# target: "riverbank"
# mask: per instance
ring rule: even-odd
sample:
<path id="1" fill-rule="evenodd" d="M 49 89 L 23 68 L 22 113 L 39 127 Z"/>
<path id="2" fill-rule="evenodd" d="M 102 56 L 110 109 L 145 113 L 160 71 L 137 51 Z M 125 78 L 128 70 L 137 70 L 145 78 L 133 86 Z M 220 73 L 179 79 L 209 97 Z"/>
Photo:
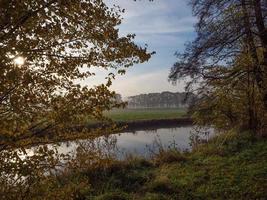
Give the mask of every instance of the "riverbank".
<path id="1" fill-rule="evenodd" d="M 267 195 L 267 140 L 262 138 L 255 138 L 246 133 L 238 134 L 230 133 L 212 139 L 209 143 L 201 145 L 196 148 L 191 152 L 182 153 L 174 149 L 166 151 L 161 151 L 148 160 L 143 158 L 131 157 L 123 161 L 118 161 L 110 159 L 106 159 L 91 165 L 86 164 L 68 171 L 61 176 L 57 176 L 53 182 L 49 179 L 50 186 L 46 188 L 47 182 L 40 183 L 38 187 L 33 189 L 32 197 L 36 196 L 50 195 L 51 198 L 55 192 L 58 196 L 60 191 L 64 191 L 56 199 L 67 199 L 71 196 L 78 197 L 75 199 L 106 200 L 130 200 L 134 199 L 147 200 L 151 200 L 208 199 L 264 199 Z"/>
<path id="2" fill-rule="evenodd" d="M 180 126 L 191 125 L 193 124 L 193 120 L 189 117 L 181 117 L 177 118 L 157 119 L 151 119 L 137 120 L 131 121 L 133 120 L 125 121 L 114 121 L 115 125 L 119 127 L 125 127 L 121 130 L 124 131 L 131 131 L 148 130 L 160 128 L 167 128 Z M 91 123 L 87 125 L 86 124 L 86 128 L 90 129 L 94 129 L 103 126 L 103 124 L 101 123 Z M 83 126 L 79 127 L 82 128 L 83 128 Z"/>
<path id="3" fill-rule="evenodd" d="M 104 113 L 104 115 L 110 119 L 119 127 L 124 127 L 123 131 L 135 131 L 149 129 L 177 126 L 192 125 L 193 122 L 191 118 L 187 113 L 187 110 L 184 108 L 147 108 L 145 109 L 115 109 Z M 88 120 L 86 127 L 90 129 L 99 127 L 104 126 L 102 122 Z"/>
<path id="4" fill-rule="evenodd" d="M 109 118 L 110 118 L 114 121 L 118 122 L 122 121 L 126 122 L 133 121 L 152 120 L 171 119 L 177 118 L 186 117 L 187 109 L 183 108 L 153 108 L 133 109 L 126 108 L 124 109 L 114 109 L 110 111 L 105 112 L 104 115 Z"/>
<path id="5" fill-rule="evenodd" d="M 23 139 L 19 139 L 18 147 L 19 146 L 29 147 L 44 144 L 72 141 L 82 139 L 92 139 L 103 136 L 103 135 L 107 135 L 125 132 L 133 132 L 142 130 L 146 131 L 147 130 L 153 130 L 161 128 L 175 128 L 185 126 L 189 126 L 193 124 L 193 120 L 189 117 L 179 117 L 181 118 L 165 119 L 139 120 L 133 121 L 114 121 L 111 123 L 90 123 L 86 125 L 74 126 L 70 129 L 76 134 L 66 134 L 62 133 L 61 135 L 56 135 L 56 138 L 53 133 L 43 133 L 45 134 L 35 136 L 35 140 L 31 140 Z M 115 129 L 110 127 L 116 127 Z M 4 140 L 4 138 L 1 139 Z"/>
<path id="6" fill-rule="evenodd" d="M 121 110 L 113 111 L 113 114 L 109 113 L 109 117 L 114 121 L 112 122 L 96 122 L 90 121 L 86 124 L 76 126 L 72 126 L 69 130 L 75 134 L 71 134 L 62 132 L 61 134 L 53 134 L 53 132 L 45 132 L 41 134 L 34 135 L 34 140 L 30 139 L 29 141 L 27 136 L 23 136 L 20 138 L 14 138 L 11 143 L 13 147 L 14 142 L 18 141 L 17 146 L 31 147 L 36 145 L 53 143 L 58 142 L 62 142 L 71 141 L 79 139 L 91 139 L 105 135 L 123 132 L 133 132 L 141 130 L 153 130 L 159 128 L 167 128 L 183 126 L 192 125 L 193 123 L 192 119 L 187 115 L 186 115 L 185 111 L 180 110 L 171 112 L 171 109 L 154 109 L 146 110 L 142 109 L 136 110 L 131 110 L 127 109 L 125 112 Z M 145 116 L 140 116 L 145 112 L 146 112 Z M 3 142 L 6 138 L 0 138 Z M 162 116 L 160 115 L 161 111 L 163 112 Z M 172 118 L 174 116 L 177 118 Z"/>

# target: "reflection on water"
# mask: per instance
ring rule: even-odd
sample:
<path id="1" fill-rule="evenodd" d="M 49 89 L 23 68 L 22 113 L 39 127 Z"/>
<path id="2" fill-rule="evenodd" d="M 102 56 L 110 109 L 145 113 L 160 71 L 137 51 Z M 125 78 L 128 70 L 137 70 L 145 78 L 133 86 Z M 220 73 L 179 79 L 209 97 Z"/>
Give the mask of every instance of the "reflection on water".
<path id="1" fill-rule="evenodd" d="M 182 126 L 184 127 L 167 128 L 163 128 L 151 130 L 140 131 L 119 133 L 120 134 L 114 134 L 107 137 L 100 137 L 96 139 L 92 140 L 80 140 L 76 141 L 64 142 L 59 145 L 57 149 L 59 153 L 63 153 L 65 154 L 70 153 L 74 155 L 82 151 L 90 151 L 91 154 L 96 154 L 99 156 L 106 156 L 104 157 L 114 156 L 118 158 L 122 158 L 126 155 L 130 154 L 139 155 L 147 157 L 151 154 L 152 149 L 154 153 L 157 148 L 176 148 L 182 151 L 189 150 L 191 149 L 192 133 L 195 131 L 193 126 Z M 207 129 L 208 134 L 201 135 L 201 140 L 207 140 L 214 131 L 211 129 Z"/>

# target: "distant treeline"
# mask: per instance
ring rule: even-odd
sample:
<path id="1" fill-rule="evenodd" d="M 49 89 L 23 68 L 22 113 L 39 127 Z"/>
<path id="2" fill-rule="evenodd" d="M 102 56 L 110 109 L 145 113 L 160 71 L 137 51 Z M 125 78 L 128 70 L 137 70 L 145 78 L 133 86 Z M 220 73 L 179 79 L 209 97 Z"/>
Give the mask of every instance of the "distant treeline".
<path id="1" fill-rule="evenodd" d="M 128 97 L 127 102 L 128 100 L 128 108 L 185 108 L 190 106 L 194 102 L 196 98 L 194 94 L 192 93 L 188 93 L 182 92 L 184 93 L 161 92 L 163 93 L 154 93 L 142 94 Z"/>

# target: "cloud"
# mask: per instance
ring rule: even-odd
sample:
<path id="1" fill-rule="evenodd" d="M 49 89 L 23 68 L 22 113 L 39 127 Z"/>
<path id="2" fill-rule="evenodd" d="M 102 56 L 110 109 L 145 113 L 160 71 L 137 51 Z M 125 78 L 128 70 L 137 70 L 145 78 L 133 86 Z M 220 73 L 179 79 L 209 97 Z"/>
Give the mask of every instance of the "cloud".
<path id="1" fill-rule="evenodd" d="M 129 69 L 129 73 L 126 73 L 126 75 L 120 76 L 118 75 L 112 84 L 111 89 L 119 93 L 124 97 L 135 95 L 142 93 L 148 93 L 168 91 L 176 92 L 180 92 L 184 91 L 185 83 L 181 81 L 174 85 L 168 81 L 169 69 L 170 68 L 160 69 L 160 67 L 156 67 L 153 71 L 142 73 L 136 73 L 134 68 Z M 96 69 L 95 68 L 96 76 L 89 78 L 82 82 L 82 85 L 86 85 L 91 87 L 97 85 L 104 83 L 105 81 L 104 77 L 108 73 L 106 70 Z"/>
<path id="2" fill-rule="evenodd" d="M 186 0 L 154 0 L 154 2 L 150 2 L 147 0 L 136 1 L 130 0 L 105 0 L 109 7 L 115 4 L 126 10 L 122 17 L 123 17 L 122 23 L 119 27 L 119 34 L 124 35 L 135 32 L 136 36 L 135 42 L 140 45 L 148 44 L 149 50 L 157 52 L 148 63 L 136 65 L 129 69 L 127 71 L 126 75 L 118 77 L 113 83 L 112 88 L 124 96 L 129 96 L 141 93 L 159 92 L 166 91 L 171 91 L 175 92 L 184 90 L 185 83 L 181 82 L 174 86 L 168 82 L 168 76 L 170 68 L 176 60 L 174 53 L 177 51 L 183 51 L 185 42 L 194 38 L 194 30 L 193 25 L 197 20 L 192 16 L 190 7 L 186 5 Z M 84 84 L 91 85 L 95 85 L 103 83 L 105 75 L 108 73 L 107 71 L 99 70 L 94 78 L 84 81 Z"/>
<path id="3" fill-rule="evenodd" d="M 181 91 L 179 92 L 184 91 L 184 86 L 186 85 L 182 82 L 176 85 L 172 85 L 168 80 L 169 69 L 165 69 L 163 70 L 159 70 L 148 73 L 136 75 L 134 76 L 128 75 L 122 76 L 118 78 L 114 82 L 112 86 L 112 90 L 113 89 L 119 93 L 120 93 L 125 97 L 142 93 L 148 93 L 157 92 L 170 91 L 174 92 Z"/>
<path id="4" fill-rule="evenodd" d="M 179 33 L 190 32 L 194 31 L 193 25 L 195 22 L 195 18 L 191 17 L 186 17 L 181 19 L 177 19 L 174 17 L 168 17 L 164 16 L 162 17 L 158 17 L 154 19 L 148 20 L 143 20 L 142 23 L 138 20 L 129 21 L 121 26 L 121 31 L 119 32 L 123 35 L 125 35 L 130 32 L 130 33 L 134 33 L 138 35 L 141 34 L 150 34 L 148 35 L 162 34 Z"/>
<path id="5" fill-rule="evenodd" d="M 187 1 L 185 0 L 155 0 L 154 2 L 150 2 L 147 0 L 133 1 L 135 0 L 105 0 L 105 1 L 108 5 L 109 6 L 118 5 L 122 8 L 126 9 L 126 11 L 124 15 L 123 14 L 124 19 L 136 18 L 140 18 L 142 16 L 153 16 L 161 14 L 170 13 L 177 13 L 177 15 L 186 15 L 191 14 L 188 12 L 192 12 L 188 9 Z"/>

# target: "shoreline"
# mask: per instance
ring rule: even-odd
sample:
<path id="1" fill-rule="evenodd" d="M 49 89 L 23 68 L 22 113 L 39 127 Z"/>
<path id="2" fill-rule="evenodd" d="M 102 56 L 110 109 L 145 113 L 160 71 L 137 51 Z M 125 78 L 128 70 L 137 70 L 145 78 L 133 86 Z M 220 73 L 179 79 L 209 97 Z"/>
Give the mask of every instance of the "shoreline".
<path id="1" fill-rule="evenodd" d="M 98 134 L 100 135 L 89 134 L 94 132 L 94 130 L 103 128 L 103 130 L 111 125 L 106 123 L 93 123 L 95 124 L 90 124 L 77 126 L 70 128 L 74 131 L 79 132 L 71 137 L 68 135 L 61 135 L 57 138 L 52 135 L 54 134 L 48 133 L 44 134 L 35 137 L 35 142 L 29 142 L 27 138 L 21 140 L 15 148 L 24 147 L 34 147 L 34 146 L 58 143 L 83 139 L 95 138 L 103 136 L 109 134 Z M 181 118 L 159 119 L 147 120 L 125 121 L 112 121 L 118 127 L 125 127 L 110 134 L 117 134 L 127 132 L 133 132 L 143 130 L 153 130 L 163 128 L 172 128 L 184 126 L 188 126 L 193 125 L 193 120 L 189 117 L 179 117 Z M 88 129 L 88 134 L 81 132 L 84 128 Z M 10 148 L 14 148 L 13 144 Z M 20 143 L 23 144 L 24 145 L 20 145 Z"/>
<path id="2" fill-rule="evenodd" d="M 188 117 L 180 117 L 180 118 L 160 119 L 145 120 L 125 121 L 114 121 L 115 124 L 119 127 L 127 126 L 121 131 L 131 131 L 148 130 L 162 128 L 167 128 L 184 126 L 193 125 L 193 121 L 192 118 Z M 104 124 L 99 123 L 95 123 L 95 124 L 86 125 L 86 128 L 91 129 L 98 128 L 102 126 Z"/>

